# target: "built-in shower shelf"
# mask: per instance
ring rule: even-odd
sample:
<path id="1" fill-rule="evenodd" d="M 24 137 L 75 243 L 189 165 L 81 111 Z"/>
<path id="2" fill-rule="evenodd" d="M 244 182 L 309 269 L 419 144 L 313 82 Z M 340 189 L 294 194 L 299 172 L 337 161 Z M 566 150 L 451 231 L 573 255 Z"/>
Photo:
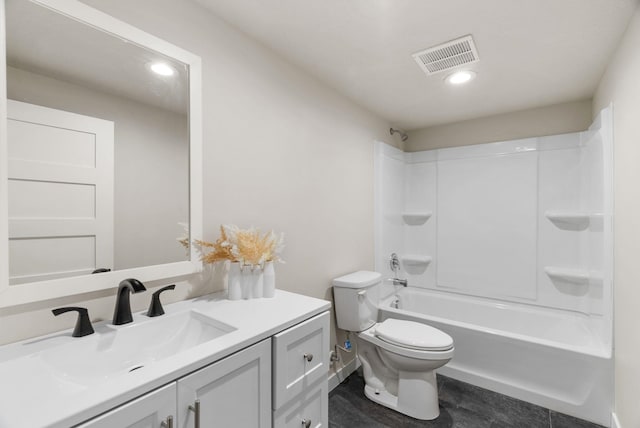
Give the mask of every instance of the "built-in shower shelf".
<path id="1" fill-rule="evenodd" d="M 566 211 L 546 211 L 545 215 L 555 226 L 563 230 L 574 230 L 579 231 L 587 229 L 591 223 L 602 221 L 602 213 L 589 213 Z"/>
<path id="2" fill-rule="evenodd" d="M 400 257 L 402 262 L 405 266 L 424 267 L 430 264 L 432 260 L 432 256 L 414 255 L 404 255 Z"/>
<path id="3" fill-rule="evenodd" d="M 425 223 L 432 215 L 432 211 L 427 211 L 423 212 L 406 212 L 401 215 L 405 223 L 409 225 L 421 225 Z"/>
<path id="4" fill-rule="evenodd" d="M 552 267 L 549 266 L 544 268 L 545 272 L 553 282 L 569 283 L 573 285 L 588 286 L 589 284 L 600 283 L 602 282 L 602 275 L 585 270 L 579 269 Z"/>

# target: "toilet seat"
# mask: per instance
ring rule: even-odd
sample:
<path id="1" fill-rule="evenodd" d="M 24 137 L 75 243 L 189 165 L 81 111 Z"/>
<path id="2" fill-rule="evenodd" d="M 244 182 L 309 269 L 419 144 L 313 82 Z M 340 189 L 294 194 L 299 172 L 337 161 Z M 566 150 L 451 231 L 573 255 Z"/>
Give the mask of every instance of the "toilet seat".
<path id="1" fill-rule="evenodd" d="M 401 347 L 418 350 L 433 351 L 445 351 L 453 348 L 453 339 L 447 334 L 436 328 L 423 324 L 411 321 L 395 319 L 388 319 L 375 326 L 374 334 L 382 340 Z"/>
<path id="2" fill-rule="evenodd" d="M 382 323 L 378 323 L 368 329 L 358 334 L 359 338 L 383 349 L 390 352 L 408 357 L 424 360 L 439 360 L 452 359 L 454 352 L 454 346 L 452 345 L 449 349 L 443 350 L 431 350 L 415 349 L 405 346 L 398 345 L 382 339 L 375 334 L 377 327 Z"/>

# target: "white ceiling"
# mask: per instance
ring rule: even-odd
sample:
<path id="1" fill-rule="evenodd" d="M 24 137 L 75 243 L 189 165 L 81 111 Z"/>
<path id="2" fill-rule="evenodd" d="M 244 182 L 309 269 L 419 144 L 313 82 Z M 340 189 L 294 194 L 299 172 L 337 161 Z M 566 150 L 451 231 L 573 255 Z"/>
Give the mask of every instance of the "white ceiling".
<path id="1" fill-rule="evenodd" d="M 636 6 L 637 0 L 324 0 L 320 1 L 286 0 L 196 0 L 222 18 L 362 106 L 400 127 L 408 130 L 506 112 L 590 98 Z M 443 73 L 427 77 L 412 59 L 411 53 L 472 33 L 481 59 L 469 67 L 477 72 L 477 78 L 467 86 L 453 87 L 443 84 Z"/>

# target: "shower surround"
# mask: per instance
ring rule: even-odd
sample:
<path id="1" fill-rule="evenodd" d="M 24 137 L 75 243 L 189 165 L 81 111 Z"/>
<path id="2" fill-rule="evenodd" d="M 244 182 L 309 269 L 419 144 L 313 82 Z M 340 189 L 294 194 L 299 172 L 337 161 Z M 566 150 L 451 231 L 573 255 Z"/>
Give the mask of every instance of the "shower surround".
<path id="1" fill-rule="evenodd" d="M 383 315 L 398 311 L 442 329 L 454 338 L 457 354 L 441 373 L 607 426 L 609 426 L 613 392 L 612 335 L 612 279 L 613 275 L 612 214 L 612 137 L 611 108 L 603 110 L 586 132 L 408 153 L 377 142 L 375 153 L 376 193 L 376 269 L 390 279 L 389 256 L 397 252 L 402 264 L 401 276 L 408 279 L 409 289 L 403 290 L 388 283 L 384 286 Z"/>

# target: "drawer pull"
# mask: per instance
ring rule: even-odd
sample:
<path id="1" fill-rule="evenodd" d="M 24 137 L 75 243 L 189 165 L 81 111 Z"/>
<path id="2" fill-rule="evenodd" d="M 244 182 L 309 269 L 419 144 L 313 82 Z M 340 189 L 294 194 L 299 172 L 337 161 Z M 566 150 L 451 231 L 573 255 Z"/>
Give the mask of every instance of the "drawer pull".
<path id="1" fill-rule="evenodd" d="M 200 428 L 200 401 L 199 399 L 195 400 L 195 401 L 194 405 L 189 405 L 189 410 L 194 412 L 195 419 L 194 422 L 194 428 Z"/>
<path id="2" fill-rule="evenodd" d="M 311 362 L 313 359 L 313 354 L 309 353 L 305 353 L 303 356 L 303 357 L 307 362 Z"/>
<path id="3" fill-rule="evenodd" d="M 303 419 L 302 422 L 302 426 L 305 428 L 310 428 L 311 424 L 311 420 L 309 419 Z"/>
<path id="4" fill-rule="evenodd" d="M 173 415 L 172 417 L 171 415 L 167 417 L 166 420 L 161 422 L 161 427 L 164 428 L 174 428 L 173 425 Z"/>

